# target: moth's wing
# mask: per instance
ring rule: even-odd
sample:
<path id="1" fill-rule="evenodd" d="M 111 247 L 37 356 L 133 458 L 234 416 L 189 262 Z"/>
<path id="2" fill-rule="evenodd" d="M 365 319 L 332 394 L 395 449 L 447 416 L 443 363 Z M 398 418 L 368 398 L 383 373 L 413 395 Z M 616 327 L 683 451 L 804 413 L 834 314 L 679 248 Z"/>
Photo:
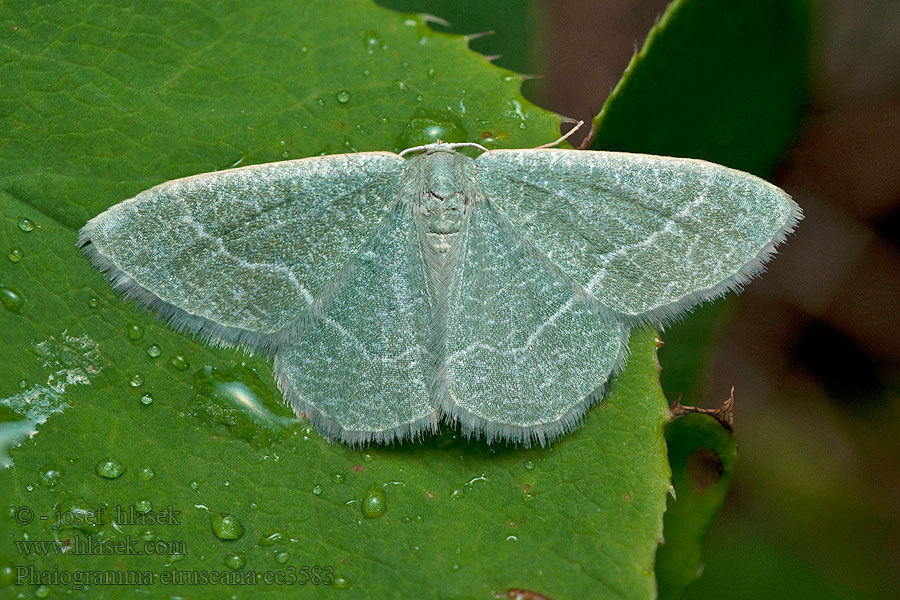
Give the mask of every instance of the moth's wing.
<path id="1" fill-rule="evenodd" d="M 441 401 L 442 412 L 459 421 L 467 434 L 484 434 L 489 442 L 496 439 L 542 444 L 577 426 L 584 412 L 600 395 L 609 378 L 624 360 L 629 330 L 623 321 L 585 294 L 579 285 L 555 266 L 523 237 L 489 198 L 476 203 L 466 228 L 448 304 L 446 371 L 448 393 Z"/>
<path id="2" fill-rule="evenodd" d="M 801 217 L 800 208 L 780 189 L 755 176 L 705 161 L 611 152 L 537 149 L 533 150 L 501 150 L 484 153 L 476 161 L 476 178 L 526 237 L 603 304 L 624 315 L 633 324 L 648 322 L 660 325 L 702 300 L 710 299 L 740 287 L 757 274 Z"/>
<path id="3" fill-rule="evenodd" d="M 279 332 L 302 315 L 332 277 L 372 233 L 396 194 L 398 177 L 404 161 L 393 153 L 358 153 L 264 164 L 194 176 L 163 183 L 111 208 L 90 220 L 79 233 L 78 243 L 96 266 L 106 272 L 116 289 L 152 308 L 175 328 L 187 330 L 217 345 L 243 344 L 253 349 L 274 350 Z"/>
<path id="4" fill-rule="evenodd" d="M 397 202 L 372 237 L 327 288 L 276 354 L 275 371 L 280 387 L 297 413 L 305 412 L 322 435 L 351 444 L 416 437 L 425 430 L 435 430 L 438 414 L 431 392 L 434 355 L 429 350 L 429 333 L 432 329 L 431 301 L 427 293 L 418 239 L 410 209 L 404 202 Z"/>

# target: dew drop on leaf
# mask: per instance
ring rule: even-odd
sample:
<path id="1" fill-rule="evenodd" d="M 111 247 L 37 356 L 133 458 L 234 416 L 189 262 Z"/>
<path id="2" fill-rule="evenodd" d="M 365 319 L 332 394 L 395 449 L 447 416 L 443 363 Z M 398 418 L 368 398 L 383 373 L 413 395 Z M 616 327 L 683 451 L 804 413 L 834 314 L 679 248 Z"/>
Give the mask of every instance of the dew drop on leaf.
<path id="1" fill-rule="evenodd" d="M 332 473 L 331 480 L 331 481 L 336 484 L 340 484 L 344 483 L 345 479 L 345 477 L 342 473 L 338 472 Z"/>
<path id="2" fill-rule="evenodd" d="M 244 534 L 245 528 L 234 515 L 224 513 L 210 512 L 211 528 L 216 537 L 223 540 L 235 540 L 240 538 Z"/>
<path id="3" fill-rule="evenodd" d="M 111 479 L 116 479 L 125 473 L 125 467 L 116 457 L 107 457 L 98 462 L 95 469 L 97 475 L 104 478 Z"/>
<path id="4" fill-rule="evenodd" d="M 141 499 L 136 502 L 134 506 L 136 511 L 141 514 L 147 514 L 152 509 L 152 505 L 149 499 Z"/>
<path id="5" fill-rule="evenodd" d="M 273 553 L 275 561 L 279 564 L 284 564 L 288 561 L 289 557 L 289 552 L 282 550 L 277 550 Z"/>
<path id="6" fill-rule="evenodd" d="M 148 393 L 143 395 L 140 400 L 141 404 L 148 406 L 152 404 L 153 403 L 153 399 L 152 395 Z"/>
<path id="7" fill-rule="evenodd" d="M 322 486 L 318 484 L 316 484 L 312 489 L 312 493 L 317 496 L 322 494 L 323 490 Z"/>
<path id="8" fill-rule="evenodd" d="M 274 529 L 272 532 L 264 536 L 259 540 L 258 545 L 261 547 L 268 547 L 272 546 L 281 541 L 285 539 L 286 536 L 281 532 Z"/>
<path id="9" fill-rule="evenodd" d="M 188 369 L 190 365 L 189 361 L 184 355 L 179 353 L 175 355 L 170 359 L 169 364 L 175 369 L 179 371 L 184 371 Z"/>
<path id="10" fill-rule="evenodd" d="M 387 511 L 387 502 L 385 492 L 378 486 L 373 484 L 368 489 L 361 504 L 361 511 L 364 516 L 369 519 L 373 519 L 381 517 Z"/>
<path id="11" fill-rule="evenodd" d="M 144 327 L 136 322 L 130 322 L 126 327 L 127 334 L 129 339 L 135 341 L 142 339 L 144 335 Z"/>
<path id="12" fill-rule="evenodd" d="M 152 358 L 158 358 L 161 354 L 161 347 L 157 344 L 151 344 L 147 349 L 147 354 Z"/>
<path id="13" fill-rule="evenodd" d="M 18 247 L 12 247 L 9 251 L 8 258 L 11 262 L 16 263 L 22 260 L 24 256 L 24 252 L 22 248 Z"/>
<path id="14" fill-rule="evenodd" d="M 155 474 L 154 470 L 149 466 L 144 466 L 139 470 L 137 474 L 137 478 L 141 481 L 146 482 L 154 478 Z"/>
<path id="15" fill-rule="evenodd" d="M 21 313 L 25 304 L 25 299 L 19 292 L 0 283 L 0 301 L 8 311 L 17 314 Z"/>
<path id="16" fill-rule="evenodd" d="M 35 225 L 33 221 L 26 217 L 20 217 L 18 220 L 18 226 L 20 230 L 27 233 L 32 231 L 35 229 Z"/>
<path id="17" fill-rule="evenodd" d="M 246 559 L 244 553 L 233 553 L 226 555 L 224 563 L 227 568 L 234 570 L 238 570 L 242 568 L 246 565 Z"/>
<path id="18" fill-rule="evenodd" d="M 334 589 L 339 590 L 346 590 L 350 589 L 351 585 L 351 580 L 345 576 L 341 575 L 335 575 L 330 586 Z"/>
<path id="19" fill-rule="evenodd" d="M 134 373 L 131 377 L 129 381 L 129 385 L 134 388 L 140 387 L 144 382 L 144 376 L 140 373 Z M 151 400 L 152 402 L 152 397 Z M 143 398 L 142 401 L 143 403 Z"/>
<path id="20" fill-rule="evenodd" d="M 351 96 L 348 90 L 341 90 L 336 94 L 336 98 L 340 104 L 346 104 L 350 99 Z"/>
<path id="21" fill-rule="evenodd" d="M 100 303 L 99 297 L 93 296 L 89 298 L 88 302 L 88 306 L 93 309 L 98 307 Z"/>
<path id="22" fill-rule="evenodd" d="M 39 475 L 40 477 L 39 482 L 45 486 L 52 487 L 57 484 L 63 473 L 62 467 L 56 464 L 48 464 L 41 467 Z"/>
<path id="23" fill-rule="evenodd" d="M 532 470 L 534 469 L 534 465 L 533 461 L 529 460 L 526 460 L 524 464 L 526 470 Z"/>

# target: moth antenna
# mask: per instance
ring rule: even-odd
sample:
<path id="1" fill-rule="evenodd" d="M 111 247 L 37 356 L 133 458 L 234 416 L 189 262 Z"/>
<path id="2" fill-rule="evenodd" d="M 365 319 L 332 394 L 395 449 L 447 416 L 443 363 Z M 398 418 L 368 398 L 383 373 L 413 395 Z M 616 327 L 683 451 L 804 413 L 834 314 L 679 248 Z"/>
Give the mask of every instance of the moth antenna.
<path id="1" fill-rule="evenodd" d="M 551 148 L 556 146 L 563 142 L 577 131 L 584 124 L 584 120 L 579 120 L 577 124 L 565 134 L 555 141 L 554 142 L 545 144 L 535 147 L 535 149 Z"/>

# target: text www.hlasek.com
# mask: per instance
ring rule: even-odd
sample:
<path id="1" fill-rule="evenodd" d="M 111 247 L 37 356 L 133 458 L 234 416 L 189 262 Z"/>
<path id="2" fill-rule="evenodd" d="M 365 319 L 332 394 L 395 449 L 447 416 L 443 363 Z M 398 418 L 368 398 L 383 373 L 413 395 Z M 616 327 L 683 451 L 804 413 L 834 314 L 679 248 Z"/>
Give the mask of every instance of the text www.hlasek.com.
<path id="1" fill-rule="evenodd" d="M 78 536 L 57 540 L 18 540 L 14 542 L 17 553 L 21 556 L 87 555 L 182 555 L 187 554 L 187 546 L 185 541 L 179 540 L 145 540 L 126 535 L 123 539 L 113 540 L 98 540 Z"/>

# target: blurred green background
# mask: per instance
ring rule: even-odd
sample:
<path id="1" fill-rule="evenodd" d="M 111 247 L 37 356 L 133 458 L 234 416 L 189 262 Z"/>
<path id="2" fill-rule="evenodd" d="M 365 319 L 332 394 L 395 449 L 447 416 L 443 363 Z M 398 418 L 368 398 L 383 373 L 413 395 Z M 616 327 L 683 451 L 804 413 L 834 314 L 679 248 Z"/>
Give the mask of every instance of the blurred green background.
<path id="1" fill-rule="evenodd" d="M 794 196 L 807 217 L 765 275 L 742 294 L 705 307 L 665 332 L 660 358 L 667 397 L 697 406 L 718 407 L 734 385 L 739 460 L 728 498 L 713 527 L 706 549 L 704 574 L 688 591 L 688 598 L 900 598 L 900 350 L 895 342 L 900 336 L 900 154 L 900 2 L 826 0 L 808 2 L 811 31 L 806 110 L 785 132 L 791 140 L 771 179 Z M 524 84 L 525 97 L 560 114 L 587 121 L 598 111 L 667 4 L 664 0 L 377 0 L 386 7 L 435 15 L 450 24 L 433 23 L 434 28 L 464 34 L 494 33 L 473 38 L 470 46 L 503 67 L 537 76 Z"/>

